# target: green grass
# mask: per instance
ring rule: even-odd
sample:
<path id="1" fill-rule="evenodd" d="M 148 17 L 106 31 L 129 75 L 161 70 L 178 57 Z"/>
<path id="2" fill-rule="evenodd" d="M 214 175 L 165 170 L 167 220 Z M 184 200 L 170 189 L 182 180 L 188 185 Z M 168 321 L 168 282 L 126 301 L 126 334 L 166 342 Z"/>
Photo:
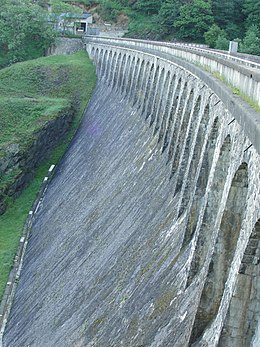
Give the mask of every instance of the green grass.
<path id="1" fill-rule="evenodd" d="M 256 101 L 252 100 L 249 96 L 244 93 L 238 88 L 234 87 L 231 83 L 228 82 L 224 76 L 215 71 L 208 69 L 207 71 L 211 72 L 213 75 L 223 82 L 232 89 L 233 93 L 239 96 L 245 101 L 258 112 L 260 112 L 260 107 Z"/>
<path id="2" fill-rule="evenodd" d="M 211 69 L 209 66 L 205 65 L 199 63 L 194 61 L 193 63 L 200 67 L 201 67 L 206 71 L 210 73 L 227 85 L 228 87 L 232 89 L 233 94 L 240 96 L 244 101 L 245 101 L 253 108 L 258 112 L 260 112 L 260 107 L 256 101 L 252 100 L 249 96 L 242 92 L 239 88 L 235 87 L 230 83 L 229 83 L 225 77 L 218 72 Z"/>
<path id="3" fill-rule="evenodd" d="M 86 64 L 86 53 L 82 52 L 71 56 L 55 56 L 46 58 L 42 58 L 27 62 L 17 64 L 11 67 L 0 70 L 0 126 L 1 132 L 0 147 L 7 143 L 27 139 L 48 121 L 56 117 L 61 111 L 65 111 L 71 104 L 72 100 L 76 97 L 81 100 L 87 92 L 84 83 L 88 78 L 88 73 L 90 65 Z"/>
<path id="4" fill-rule="evenodd" d="M 9 68 L 0 70 L 0 128 L 1 132 L 0 149 L 7 144 L 13 143 L 30 142 L 35 131 L 41 127 L 50 119 L 57 116 L 61 111 L 72 103 L 75 97 L 80 101 L 80 109 L 75 116 L 70 129 L 66 137 L 53 151 L 50 158 L 44 161 L 37 170 L 35 177 L 31 183 L 15 201 L 10 201 L 8 209 L 0 218 L 0 300 L 1 300 L 19 242 L 25 221 L 40 188 L 43 180 L 51 164 L 57 164 L 66 150 L 79 124 L 86 106 L 91 96 L 96 80 L 93 64 L 88 58 L 85 52 L 80 52 L 70 56 L 54 56 L 17 64 Z M 5 178 L 8 182 L 8 175 L 0 179 L 0 184 Z"/>

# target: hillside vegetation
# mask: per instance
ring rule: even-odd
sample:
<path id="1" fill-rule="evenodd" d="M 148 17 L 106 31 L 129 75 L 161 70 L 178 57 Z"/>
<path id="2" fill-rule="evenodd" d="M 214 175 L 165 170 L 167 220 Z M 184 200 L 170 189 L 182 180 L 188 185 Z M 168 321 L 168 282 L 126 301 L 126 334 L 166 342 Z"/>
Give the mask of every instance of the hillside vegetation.
<path id="1" fill-rule="evenodd" d="M 15 64 L 11 67 L 0 70 L 0 131 L 1 135 L 0 142 L 0 201 L 8 205 L 8 209 L 0 218 L 0 297 L 1 299 L 19 240 L 23 225 L 43 179 L 50 165 L 57 162 L 64 152 L 78 125 L 84 110 L 90 98 L 96 79 L 93 65 L 84 51 L 68 56 L 53 56 Z M 29 155 L 30 149 L 39 139 L 39 134 L 46 132 L 51 122 L 64 116 L 73 114 L 73 119 L 69 118 L 70 130 L 63 142 L 52 152 L 51 158 L 44 161 L 35 173 L 35 168 L 27 165 L 32 165 L 39 160 Z M 17 196 L 15 189 L 17 180 L 21 185 L 22 176 L 24 186 L 28 184 L 27 177 L 31 178 L 35 174 L 35 178 L 14 202 L 13 197 Z M 51 137 L 44 140 L 51 143 Z M 15 153 L 10 152 L 15 148 Z"/>
<path id="2" fill-rule="evenodd" d="M 47 19 L 48 15 L 47 11 L 37 4 L 30 0 L 0 0 L 0 68 L 4 67 L 16 62 L 41 57 L 45 51 L 54 41 L 56 35 L 49 24 Z"/>
<path id="3" fill-rule="evenodd" d="M 49 15 L 48 8 L 51 4 L 53 21 L 63 12 L 91 12 L 97 26 L 100 21 L 119 25 L 128 23 L 128 37 L 161 40 L 172 40 L 205 43 L 213 48 L 222 49 L 228 49 L 229 40 L 237 40 L 239 44 L 239 50 L 244 53 L 260 55 L 260 0 L 228 0 L 224 2 L 220 0 L 34 0 L 4 0 L 0 5 L 0 29 L 4 34 L 0 41 L 0 47 L 10 62 L 25 60 L 28 56 L 35 57 L 54 41 L 56 33 L 51 29 L 51 25 L 46 25 Z M 0 52 L 0 65 L 6 63 Z M 17 17 L 18 9 L 23 14 Z M 17 33 L 17 23 L 19 23 L 19 29 Z M 40 7 L 39 16 L 37 14 Z"/>
<path id="4" fill-rule="evenodd" d="M 228 0 L 224 2 L 221 0 L 95 0 L 48 0 L 48 2 L 56 6 L 73 6 L 93 13 L 94 17 L 99 25 L 99 18 L 109 23 L 121 25 L 123 20 L 128 22 L 128 37 L 159 40 L 173 40 L 204 43 L 208 44 L 211 48 L 224 49 L 228 49 L 229 41 L 232 40 L 239 42 L 239 51 L 244 53 L 260 55 L 260 0 Z"/>
<path id="5" fill-rule="evenodd" d="M 240 44 L 240 51 L 251 54 L 260 54 L 260 0 L 228 0 L 223 2 L 222 0 L 113 0 L 99 0 L 100 6 L 99 12 L 107 21 L 116 21 L 118 16 L 122 13 L 128 14 L 129 20 L 129 31 L 127 36 L 139 38 L 175 40 L 206 43 L 215 48 L 223 49 L 227 49 L 229 40 L 237 39 Z"/>

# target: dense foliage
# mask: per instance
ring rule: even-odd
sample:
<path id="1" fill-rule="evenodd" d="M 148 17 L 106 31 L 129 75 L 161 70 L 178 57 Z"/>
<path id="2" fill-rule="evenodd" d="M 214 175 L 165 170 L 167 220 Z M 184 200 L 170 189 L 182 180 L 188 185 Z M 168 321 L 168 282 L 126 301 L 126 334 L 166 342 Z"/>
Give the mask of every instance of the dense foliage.
<path id="1" fill-rule="evenodd" d="M 39 57 L 43 55 L 45 49 L 53 42 L 55 35 L 47 20 L 47 13 L 43 8 L 29 0 L 1 0 L 0 5 L 0 67 L 2 67 L 18 61 Z"/>
<path id="2" fill-rule="evenodd" d="M 129 32 L 127 36 L 152 39 L 162 39 L 208 43 L 212 48 L 227 49 L 229 40 L 233 40 L 237 39 L 240 43 L 240 48 L 242 52 L 259 54 L 260 24 L 260 0 L 229 0 L 225 1 L 219 0 L 99 0 L 100 6 L 100 13 L 105 20 L 114 21 L 122 13 L 128 15 L 129 19 Z"/>

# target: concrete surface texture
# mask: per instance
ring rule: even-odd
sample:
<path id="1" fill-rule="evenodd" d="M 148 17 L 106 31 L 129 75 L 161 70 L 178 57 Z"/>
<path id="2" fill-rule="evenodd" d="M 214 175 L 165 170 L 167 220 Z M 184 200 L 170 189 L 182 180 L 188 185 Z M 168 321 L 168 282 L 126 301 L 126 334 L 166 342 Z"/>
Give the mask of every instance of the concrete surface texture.
<path id="1" fill-rule="evenodd" d="M 260 154 L 232 112 L 213 90 L 193 73 L 171 61 L 143 52 L 91 43 L 86 46 L 96 65 L 99 81 L 81 126 L 50 185 L 34 221 L 20 280 L 3 341 L 3 347 L 91 347 L 192 346 L 258 347 L 260 338 L 260 286 L 259 275 L 260 203 L 259 190 Z"/>

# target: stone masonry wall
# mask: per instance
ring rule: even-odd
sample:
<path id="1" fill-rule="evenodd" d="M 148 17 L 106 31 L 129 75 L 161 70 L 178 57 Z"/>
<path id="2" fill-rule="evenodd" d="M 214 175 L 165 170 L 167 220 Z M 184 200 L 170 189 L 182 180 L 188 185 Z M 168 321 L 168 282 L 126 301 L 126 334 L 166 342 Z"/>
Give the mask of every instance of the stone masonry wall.
<path id="1" fill-rule="evenodd" d="M 252 307 L 257 307 L 259 283 L 254 280 L 259 270 L 259 257 L 249 267 L 246 281 L 242 279 L 239 271 L 248 255 L 250 244 L 257 248 L 258 241 L 249 241 L 260 213 L 259 206 L 259 156 L 230 111 L 228 111 L 220 98 L 202 81 L 185 69 L 160 57 L 126 48 L 113 47 L 89 42 L 88 51 L 95 61 L 100 79 L 126 97 L 133 106 L 140 109 L 143 117 L 149 124 L 154 134 L 158 139 L 158 151 L 168 153 L 168 164 L 171 168 L 171 176 L 175 183 L 175 194 L 179 194 L 178 204 L 179 218 L 183 217 L 186 221 L 184 240 L 181 251 L 190 246 L 191 248 L 187 287 L 184 292 L 195 286 L 196 290 L 196 304 L 193 308 L 194 319 L 190 342 L 198 346 L 250 346 L 251 340 L 256 339 L 259 309 L 252 311 Z M 241 304 L 235 304 L 235 299 L 247 294 L 239 294 L 239 290 L 245 286 L 248 290 L 247 299 L 243 300 L 244 310 L 240 317 L 234 309 L 238 310 Z M 246 342 L 240 335 L 247 336 Z M 252 290 L 251 280 L 255 284 Z"/>
<path id="2" fill-rule="evenodd" d="M 61 115 L 54 120 L 49 122 L 39 131 L 34 134 L 34 138 L 31 143 L 27 148 L 22 148 L 22 146 L 18 144 L 13 144 L 0 148 L 0 176 L 5 177 L 10 176 L 10 179 L 0 191 L 0 214 L 5 212 L 6 206 L 6 197 L 16 198 L 28 184 L 34 176 L 36 168 L 43 159 L 47 158 L 54 146 L 58 144 L 67 131 L 72 120 L 75 110 L 72 108 L 67 110 L 67 112 L 63 111 Z"/>

